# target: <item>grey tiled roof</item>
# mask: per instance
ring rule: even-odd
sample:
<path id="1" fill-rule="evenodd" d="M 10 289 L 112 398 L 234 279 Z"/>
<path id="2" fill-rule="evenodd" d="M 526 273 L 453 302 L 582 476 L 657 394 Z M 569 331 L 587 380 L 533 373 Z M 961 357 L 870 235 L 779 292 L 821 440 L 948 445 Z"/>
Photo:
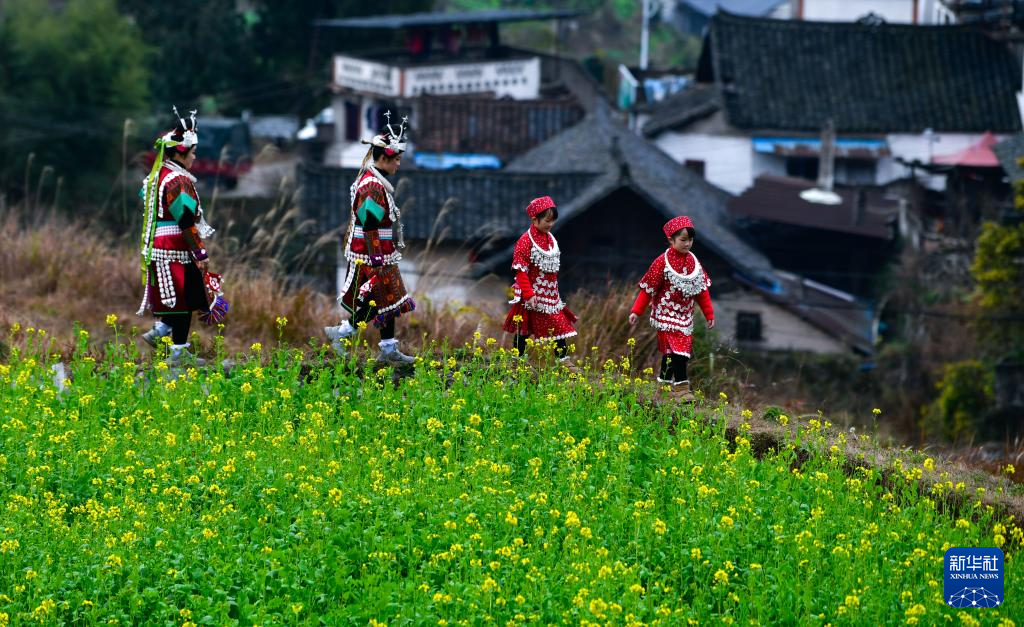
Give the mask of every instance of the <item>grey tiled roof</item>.
<path id="1" fill-rule="evenodd" d="M 417 151 L 493 154 L 504 162 L 524 152 L 578 122 L 584 115 L 583 109 L 571 98 L 555 100 L 512 100 L 467 96 L 424 96 L 418 100 L 418 131 L 416 138 Z"/>
<path id="2" fill-rule="evenodd" d="M 834 206 L 825 207 L 806 201 L 799 196 L 801 192 L 815 187 L 814 182 L 803 179 L 771 175 L 759 175 L 751 187 L 729 202 L 729 209 L 734 215 L 859 236 L 891 240 L 895 237 L 895 226 L 898 210 L 898 202 L 885 199 L 880 188 L 836 187 L 835 191 L 842 201 Z"/>
<path id="3" fill-rule="evenodd" d="M 1015 94 L 1021 82 L 1020 66 L 1005 45 L 977 31 L 959 26 L 921 26 L 890 24 L 835 23 L 746 17 L 720 12 L 714 16 L 702 51 L 697 80 L 716 83 L 729 123 L 738 128 L 804 131 L 818 131 L 829 117 L 838 132 L 920 132 L 927 128 L 949 132 L 1012 132 L 1022 130 Z"/>
<path id="4" fill-rule="evenodd" d="M 482 239 L 515 237 L 520 234 L 527 220 L 524 210 L 529 201 L 538 196 L 549 195 L 558 201 L 577 196 L 596 177 L 585 173 L 510 173 L 500 170 L 488 171 L 447 170 L 443 171 L 408 170 L 399 172 L 394 178 L 396 201 L 401 208 L 406 238 L 423 240 L 443 238 L 462 242 Z M 334 168 L 305 164 L 299 167 L 300 203 L 304 216 L 317 221 L 320 233 L 342 226 L 342 219 L 348 220 L 347 210 L 350 200 L 349 188 L 358 173 L 356 169 Z"/>
<path id="5" fill-rule="evenodd" d="M 712 114 L 720 109 L 720 104 L 717 91 L 712 85 L 693 85 L 659 102 L 653 103 L 647 107 L 650 117 L 643 125 L 642 130 L 645 136 L 650 137 L 669 129 L 680 127 L 684 127 L 692 122 Z"/>

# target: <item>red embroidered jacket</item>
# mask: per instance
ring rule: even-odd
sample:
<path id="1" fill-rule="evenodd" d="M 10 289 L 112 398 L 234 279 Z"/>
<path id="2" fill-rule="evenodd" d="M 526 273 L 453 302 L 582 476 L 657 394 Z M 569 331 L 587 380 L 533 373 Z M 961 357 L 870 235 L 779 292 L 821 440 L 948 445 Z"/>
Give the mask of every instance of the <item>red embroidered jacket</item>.
<path id="1" fill-rule="evenodd" d="M 535 306 L 530 309 L 544 313 L 556 313 L 564 308 L 565 304 L 560 297 L 557 280 L 560 263 L 560 252 L 556 241 L 552 234 L 541 232 L 533 226 L 518 239 L 513 252 L 513 269 L 517 274 L 514 288 L 515 296 L 512 302 L 526 301 L 536 296 Z"/>
<path id="2" fill-rule="evenodd" d="M 155 253 L 155 257 L 170 256 L 172 260 L 184 262 L 193 260 L 200 261 L 208 258 L 206 247 L 199 234 L 198 225 L 202 217 L 202 209 L 192 176 L 182 167 L 170 161 L 165 161 L 158 175 L 158 198 L 153 246 L 154 251 L 180 251 L 177 255 L 173 253 Z"/>
<path id="3" fill-rule="evenodd" d="M 711 280 L 695 256 L 689 252 L 684 256 L 670 248 L 653 262 L 639 284 L 640 290 L 631 312 L 641 316 L 648 304 L 653 304 L 650 322 L 652 327 L 662 332 L 680 332 L 686 335 L 692 335 L 694 302 L 698 304 L 707 320 L 713 320 L 714 314 L 709 292 Z"/>
<path id="4" fill-rule="evenodd" d="M 351 211 L 355 215 L 346 248 L 346 258 L 351 262 L 361 261 L 372 265 L 395 264 L 401 259 L 401 253 L 397 250 L 394 240 L 395 234 L 393 228 L 397 213 L 393 198 L 384 183 L 369 168 L 352 187 Z"/>

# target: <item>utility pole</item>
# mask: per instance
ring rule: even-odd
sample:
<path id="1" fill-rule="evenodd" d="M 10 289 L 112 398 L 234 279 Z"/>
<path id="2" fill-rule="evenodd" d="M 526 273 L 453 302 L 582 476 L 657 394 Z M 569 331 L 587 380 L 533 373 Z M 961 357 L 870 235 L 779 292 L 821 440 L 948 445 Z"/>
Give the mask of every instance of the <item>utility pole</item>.
<path id="1" fill-rule="evenodd" d="M 640 70 L 646 70 L 648 65 L 649 39 L 649 25 L 651 10 L 651 5 L 654 0 L 641 0 L 642 6 L 642 20 L 640 57 L 639 66 Z"/>
<path id="2" fill-rule="evenodd" d="M 842 203 L 842 198 L 833 190 L 834 180 L 835 136 L 835 128 L 833 120 L 829 118 L 825 122 L 822 129 L 819 152 L 819 170 L 817 182 L 815 187 L 801 191 L 799 195 L 805 202 L 829 205 L 836 205 Z"/>

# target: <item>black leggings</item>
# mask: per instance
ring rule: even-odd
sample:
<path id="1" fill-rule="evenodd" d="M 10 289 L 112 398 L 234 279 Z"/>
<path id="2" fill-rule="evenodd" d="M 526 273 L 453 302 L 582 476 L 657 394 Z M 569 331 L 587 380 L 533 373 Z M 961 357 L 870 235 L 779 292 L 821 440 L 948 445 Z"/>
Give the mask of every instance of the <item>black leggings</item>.
<path id="1" fill-rule="evenodd" d="M 355 326 L 362 322 L 370 324 L 374 317 L 374 309 L 366 305 L 361 305 L 356 311 L 351 320 L 351 324 Z M 395 316 L 391 316 L 383 325 L 379 327 L 381 340 L 387 340 L 395 338 Z"/>
<path id="2" fill-rule="evenodd" d="M 192 319 L 192 312 L 182 314 L 177 314 L 161 315 L 157 318 L 172 328 L 171 336 L 173 344 L 180 345 L 187 343 Z"/>
<path id="3" fill-rule="evenodd" d="M 528 336 L 518 334 L 514 334 L 514 346 L 517 350 L 520 356 L 525 355 L 526 351 L 526 341 Z M 567 340 L 563 338 L 555 341 L 555 352 L 558 358 L 564 358 L 567 354 L 568 351 Z"/>
<path id="4" fill-rule="evenodd" d="M 661 361 L 660 378 L 664 381 L 672 381 L 679 383 L 688 380 L 687 373 L 688 357 L 676 354 L 664 354 Z"/>

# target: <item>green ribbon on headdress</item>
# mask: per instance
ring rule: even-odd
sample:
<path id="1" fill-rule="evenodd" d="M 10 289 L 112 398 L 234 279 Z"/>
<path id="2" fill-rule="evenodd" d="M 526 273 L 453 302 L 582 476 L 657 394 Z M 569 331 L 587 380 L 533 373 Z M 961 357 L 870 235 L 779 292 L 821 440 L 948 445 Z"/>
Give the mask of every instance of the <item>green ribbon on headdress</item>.
<path id="1" fill-rule="evenodd" d="M 140 239 L 141 257 L 141 269 L 143 289 L 146 289 L 148 282 L 148 266 L 151 260 L 156 226 L 156 214 L 159 172 L 164 160 L 165 140 L 161 137 L 156 141 L 157 155 L 151 170 L 144 182 L 144 218 L 142 222 L 142 231 Z"/>

